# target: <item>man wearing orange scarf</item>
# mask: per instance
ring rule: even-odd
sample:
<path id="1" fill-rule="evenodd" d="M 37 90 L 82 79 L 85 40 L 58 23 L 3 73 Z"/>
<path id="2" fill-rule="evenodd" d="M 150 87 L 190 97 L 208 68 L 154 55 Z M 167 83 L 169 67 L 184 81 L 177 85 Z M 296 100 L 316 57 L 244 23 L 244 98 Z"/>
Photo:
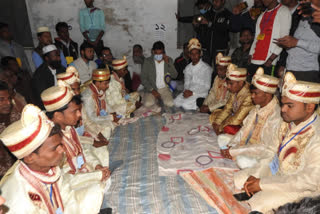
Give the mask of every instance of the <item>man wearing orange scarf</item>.
<path id="1" fill-rule="evenodd" d="M 108 68 L 106 69 L 97 69 L 93 70 L 92 79 L 92 83 L 85 90 L 82 94 L 84 111 L 85 110 L 88 117 L 93 121 L 99 124 L 110 123 L 110 121 L 117 123 L 121 118 L 107 105 L 106 98 L 106 91 L 109 87 L 110 77 L 110 72 Z"/>
<path id="2" fill-rule="evenodd" d="M 110 172 L 107 166 L 104 166 L 105 161 L 100 160 L 93 152 L 93 150 L 88 147 L 83 147 L 82 144 L 85 143 L 93 145 L 94 138 L 80 138 L 77 133 L 74 127 L 78 122 L 81 117 L 81 100 L 79 96 L 74 96 L 69 87 L 61 86 L 55 86 L 44 91 L 41 95 L 42 101 L 46 109 L 48 117 L 55 123 L 61 125 L 63 139 L 62 143 L 66 154 L 66 161 L 64 161 L 63 166 L 64 178 L 70 182 L 74 188 L 80 188 L 85 184 L 92 184 L 93 188 L 98 185 L 99 189 L 98 194 L 102 193 L 106 185 L 110 186 Z"/>

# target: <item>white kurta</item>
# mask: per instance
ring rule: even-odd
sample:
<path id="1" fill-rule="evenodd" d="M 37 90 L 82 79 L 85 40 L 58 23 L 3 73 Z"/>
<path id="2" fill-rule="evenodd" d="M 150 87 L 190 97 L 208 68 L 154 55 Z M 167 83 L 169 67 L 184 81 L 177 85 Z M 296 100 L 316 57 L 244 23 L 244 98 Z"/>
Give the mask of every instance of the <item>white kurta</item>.
<path id="1" fill-rule="evenodd" d="M 235 184 L 237 188 L 241 188 L 249 176 L 252 175 L 260 179 L 260 185 L 261 191 L 257 193 L 248 201 L 252 209 L 264 213 L 269 212 L 273 209 L 277 209 L 278 207 L 287 203 L 298 201 L 305 197 L 312 197 L 320 195 L 319 185 L 320 167 L 320 135 L 319 131 L 320 125 L 319 115 L 316 120 L 299 134 L 279 152 L 279 169 L 273 176 L 269 165 L 273 158 L 267 158 L 260 161 L 256 167 L 237 172 L 234 176 Z M 283 122 L 280 127 L 278 136 L 276 135 L 278 139 L 278 147 L 283 141 L 283 145 L 287 142 L 300 130 L 315 119 L 316 113 L 314 113 L 309 119 L 296 126 L 294 124 L 290 124 Z M 269 140 L 274 140 L 271 135 Z"/>
<path id="2" fill-rule="evenodd" d="M 2 192 L 1 196 L 2 196 L 6 199 L 5 206 L 9 208 L 9 214 L 47 214 L 48 212 L 46 207 L 42 201 L 36 201 L 31 199 L 29 193 L 33 193 L 37 194 L 37 190 L 34 189 L 24 177 L 20 173 L 19 168 L 20 162 L 12 173 L 6 179 L 2 184 L 0 188 Z M 85 189 L 80 192 L 73 191 L 70 186 L 69 182 L 65 182 L 61 176 L 60 179 L 57 181 L 63 203 L 64 209 L 64 214 L 73 214 L 77 213 L 81 214 L 94 213 L 98 213 L 100 209 L 102 202 L 103 198 L 103 194 L 97 194 L 98 188 L 90 191 L 85 191 Z"/>
<path id="3" fill-rule="evenodd" d="M 280 113 L 281 109 L 280 110 L 279 102 L 275 96 L 265 107 L 255 106 L 255 108 L 250 111 L 248 115 L 243 122 L 243 126 L 237 133 L 234 137 L 229 144 L 230 148 L 230 155 L 235 158 L 240 155 L 252 158 L 259 159 L 268 157 L 272 157 L 277 148 L 276 144 L 277 142 L 270 140 L 270 137 L 277 133 L 280 124 L 282 120 Z"/>
<path id="4" fill-rule="evenodd" d="M 97 68 L 97 64 L 93 61 L 89 61 L 88 65 L 80 56 L 78 59 L 74 61 L 71 65 L 73 64 L 76 68 L 78 70 L 80 79 L 82 84 L 91 79 L 92 75 L 92 71 Z"/>
<path id="5" fill-rule="evenodd" d="M 207 97 L 209 89 L 210 89 L 211 81 L 212 69 L 208 64 L 204 62 L 200 59 L 199 63 L 195 65 L 191 64 L 193 63 L 188 64 L 184 71 L 184 90 L 189 90 L 193 92 L 193 96 L 186 98 L 183 97 L 183 93 L 179 94 L 175 100 L 174 101 L 175 106 L 179 107 L 183 107 L 184 109 L 191 110 L 195 110 L 197 109 L 196 100 L 199 98 L 203 98 Z"/>

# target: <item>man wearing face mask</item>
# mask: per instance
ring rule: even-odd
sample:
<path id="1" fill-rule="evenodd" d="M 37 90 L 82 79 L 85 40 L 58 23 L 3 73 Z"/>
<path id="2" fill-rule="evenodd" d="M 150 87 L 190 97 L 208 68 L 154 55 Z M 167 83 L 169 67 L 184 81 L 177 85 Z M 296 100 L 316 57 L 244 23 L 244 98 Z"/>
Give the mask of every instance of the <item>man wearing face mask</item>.
<path id="1" fill-rule="evenodd" d="M 165 105 L 170 107 L 174 105 L 172 94 L 169 88 L 170 78 L 176 78 L 178 74 L 173 64 L 173 60 L 165 54 L 165 45 L 160 41 L 158 41 L 153 44 L 152 52 L 152 56 L 145 59 L 143 65 L 142 64 L 141 80 L 146 92 L 144 103 L 145 106 L 149 107 L 155 104 L 156 100 L 162 100 Z"/>
<path id="2" fill-rule="evenodd" d="M 57 80 L 56 75 L 57 74 L 65 72 L 65 68 L 61 65 L 60 52 L 56 47 L 55 45 L 49 45 L 44 47 L 42 51 L 44 56 L 44 62 L 35 72 L 32 78 L 32 89 L 34 96 L 36 106 L 37 104 L 40 108 L 44 109 L 43 104 L 42 104 L 40 95 L 44 90 L 57 84 Z"/>

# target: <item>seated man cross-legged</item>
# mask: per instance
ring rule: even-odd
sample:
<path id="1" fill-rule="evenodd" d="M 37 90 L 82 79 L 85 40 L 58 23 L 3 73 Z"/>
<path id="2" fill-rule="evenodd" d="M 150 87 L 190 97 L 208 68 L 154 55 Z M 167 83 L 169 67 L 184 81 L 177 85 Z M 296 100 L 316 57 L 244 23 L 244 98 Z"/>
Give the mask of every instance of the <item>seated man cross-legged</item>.
<path id="1" fill-rule="evenodd" d="M 161 100 L 165 106 L 171 107 L 174 105 L 173 100 L 172 93 L 169 88 L 167 79 L 176 78 L 178 74 L 173 64 L 173 60 L 165 54 L 165 48 L 164 44 L 160 41 L 153 43 L 152 56 L 145 59 L 142 66 L 141 79 L 142 84 L 144 87 L 145 94 L 143 103 L 147 107 L 153 106 L 157 100 Z"/>
<path id="2" fill-rule="evenodd" d="M 252 84 L 250 85 L 251 97 L 255 107 L 249 113 L 243 122 L 243 126 L 234 137 L 230 135 L 226 134 L 224 136 L 230 139 L 225 142 L 228 143 L 227 147 L 221 149 L 222 155 L 227 158 L 236 159 L 239 166 L 242 168 L 250 167 L 250 163 L 255 164 L 257 159 L 265 158 L 268 155 L 272 155 L 275 149 L 274 142 L 269 138 L 276 133 L 282 120 L 280 114 L 280 108 L 278 100 L 274 95 L 278 87 L 279 79 L 268 75 L 264 74 L 263 68 L 259 68 L 253 77 Z"/>
<path id="3" fill-rule="evenodd" d="M 228 66 L 226 77 L 227 75 L 227 87 L 231 94 L 230 98 L 222 110 L 220 109 L 213 111 L 209 118 L 210 122 L 215 130 L 216 134 L 220 134 L 224 132 L 230 134 L 234 134 L 241 128 L 242 122 L 252 108 L 254 107 L 252 103 L 250 90 L 249 89 L 249 84 L 246 80 L 247 74 L 247 70 L 244 68 L 239 68 L 232 64 Z"/>
<path id="4" fill-rule="evenodd" d="M 129 91 L 126 87 L 124 78 L 128 73 L 128 64 L 125 56 L 123 59 L 117 59 L 112 61 L 113 72 L 112 73 L 110 79 L 109 87 L 106 92 L 107 102 L 110 107 L 119 115 L 120 115 L 124 118 L 129 118 L 134 111 L 141 106 L 139 93 L 135 92 L 129 93 Z"/>
<path id="5" fill-rule="evenodd" d="M 210 88 L 211 80 L 212 68 L 206 63 L 202 61 L 201 56 L 202 52 L 201 49 L 201 45 L 199 41 L 194 38 L 189 41 L 188 48 L 190 57 L 192 62 L 185 67 L 184 72 L 184 91 L 180 94 L 177 97 L 174 101 L 175 107 L 181 107 L 187 110 L 197 110 L 197 102 L 196 102 L 198 98 L 205 98 L 207 95 Z"/>
<path id="6" fill-rule="evenodd" d="M 112 108 L 107 104 L 106 92 L 109 87 L 110 79 L 110 72 L 108 68 L 104 69 L 97 69 L 93 70 L 92 81 L 88 87 L 82 92 L 83 103 L 83 107 L 89 119 L 101 125 L 105 124 L 109 126 L 111 122 L 112 123 L 117 124 L 121 116 L 116 114 Z"/>
<path id="7" fill-rule="evenodd" d="M 68 87 L 60 86 L 55 86 L 44 91 L 41 95 L 43 103 L 46 109 L 46 113 L 48 116 L 54 123 L 59 124 L 62 130 L 63 138 L 62 144 L 66 153 L 66 160 L 63 162 L 62 167 L 64 174 L 64 179 L 71 183 L 72 187 L 82 189 L 84 184 L 93 187 L 88 190 L 90 191 L 94 191 L 97 197 L 102 200 L 103 195 L 106 185 L 110 187 L 110 172 L 107 166 L 104 166 L 103 162 L 96 155 L 92 147 L 84 147 L 83 144 L 89 144 L 93 145 L 94 138 L 80 138 L 76 131 L 74 126 L 77 124 L 81 117 L 81 100 L 79 96 L 74 96 L 72 92 Z"/>
<path id="8" fill-rule="evenodd" d="M 316 83 L 297 81 L 291 72 L 287 72 L 284 79 L 284 84 L 282 88 L 281 101 L 281 115 L 283 120 L 274 138 L 270 135 L 269 140 L 275 140 L 275 151 L 273 155 L 268 158 L 260 160 L 259 164 L 254 167 L 238 171 L 234 176 L 234 181 L 237 188 L 243 188 L 249 196 L 254 195 L 248 201 L 252 210 L 264 213 L 268 213 L 282 205 L 292 202 L 296 202 L 305 197 L 314 197 L 320 194 L 319 187 L 320 165 L 320 132 L 319 134 L 320 123 L 319 116 L 316 111 L 320 100 L 320 84 Z"/>
<path id="9" fill-rule="evenodd" d="M 85 135 L 89 135 L 95 139 L 99 139 L 103 141 L 107 141 L 109 140 L 111 135 L 114 128 L 114 127 L 111 121 L 108 123 L 104 123 L 103 126 L 98 124 L 90 119 L 87 115 L 86 111 L 82 107 L 81 110 L 81 120 L 76 130 L 80 136 Z M 75 95 L 80 95 L 80 81 L 77 69 L 73 66 L 69 66 L 66 70 L 66 72 L 57 75 L 58 83 L 58 85 L 62 85 L 68 87 L 70 87 Z"/>
<path id="10" fill-rule="evenodd" d="M 209 92 L 208 96 L 204 99 L 202 98 L 198 98 L 197 100 L 197 104 L 200 109 L 201 114 L 202 113 L 210 113 L 219 108 L 222 108 L 227 102 L 229 98 L 230 94 L 230 93 L 227 88 L 226 75 L 228 65 L 231 64 L 231 60 L 230 56 L 223 56 L 220 52 L 216 57 L 216 65 L 217 75 L 214 80 L 212 87 Z"/>

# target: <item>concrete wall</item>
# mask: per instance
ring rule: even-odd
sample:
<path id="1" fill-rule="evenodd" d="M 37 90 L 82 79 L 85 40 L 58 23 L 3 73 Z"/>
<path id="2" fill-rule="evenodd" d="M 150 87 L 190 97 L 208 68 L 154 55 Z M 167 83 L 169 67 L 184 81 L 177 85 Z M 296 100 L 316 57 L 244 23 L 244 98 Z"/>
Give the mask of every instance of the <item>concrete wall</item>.
<path id="1" fill-rule="evenodd" d="M 177 44 L 177 22 L 175 18 L 175 13 L 177 10 L 177 0 L 95 0 L 94 4 L 104 11 L 106 19 L 106 31 L 103 38 L 105 45 L 111 47 L 113 54 L 117 57 L 130 54 L 133 44 L 140 43 L 144 46 L 146 55 L 150 56 L 150 49 L 154 41 L 163 38 L 165 43 L 168 55 L 174 58 L 179 54 L 180 50 L 176 50 Z M 35 45 L 37 45 L 36 30 L 38 26 L 48 26 L 52 31 L 53 36 L 56 36 L 54 27 L 57 22 L 62 21 L 69 23 L 73 27 L 70 32 L 72 39 L 81 44 L 83 40 L 79 27 L 78 20 L 78 15 L 79 9 L 85 7 L 84 0 L 27 0 L 27 4 L 30 22 L 32 30 Z M 161 27 L 161 23 L 165 26 L 165 31 L 160 29 L 156 32 L 157 25 Z"/>

